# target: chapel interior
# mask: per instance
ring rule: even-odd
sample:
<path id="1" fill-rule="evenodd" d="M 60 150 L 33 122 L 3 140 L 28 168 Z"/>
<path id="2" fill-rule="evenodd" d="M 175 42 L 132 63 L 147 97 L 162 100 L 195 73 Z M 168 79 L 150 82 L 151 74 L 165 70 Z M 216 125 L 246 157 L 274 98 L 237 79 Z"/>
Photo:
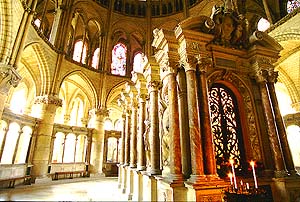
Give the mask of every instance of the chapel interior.
<path id="1" fill-rule="evenodd" d="M 113 191 L 123 194 L 127 201 L 240 201 L 235 197 L 248 197 L 246 201 L 264 201 L 287 202 L 300 201 L 300 0 L 70 0 L 0 0 L 0 189 L 13 189 L 20 186 L 31 186 L 39 183 L 82 178 L 89 181 L 93 176 L 118 177 L 118 182 Z"/>

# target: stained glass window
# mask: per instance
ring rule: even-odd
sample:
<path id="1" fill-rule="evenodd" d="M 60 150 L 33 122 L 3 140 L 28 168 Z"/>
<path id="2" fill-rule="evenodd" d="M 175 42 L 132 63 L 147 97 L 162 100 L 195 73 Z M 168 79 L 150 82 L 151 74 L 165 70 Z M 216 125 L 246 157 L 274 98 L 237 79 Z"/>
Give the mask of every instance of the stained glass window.
<path id="1" fill-rule="evenodd" d="M 143 66 L 142 68 L 143 61 L 143 57 L 142 53 L 137 53 L 134 58 L 133 70 L 136 72 L 143 73 Z"/>
<path id="2" fill-rule="evenodd" d="M 111 73 L 117 75 L 125 76 L 126 72 L 126 57 L 127 49 L 125 45 L 121 43 L 117 43 L 119 44 L 115 45 L 112 51 L 112 60 L 111 69 Z"/>
<path id="3" fill-rule="evenodd" d="M 214 142 L 215 152 L 217 163 L 217 169 L 219 176 L 223 177 L 227 175 L 228 169 L 229 171 L 228 163 L 230 159 L 234 159 L 237 170 L 241 170 L 243 150 L 242 147 L 243 142 L 242 137 L 241 126 L 239 120 L 239 114 L 235 97 L 231 90 L 220 84 L 214 84 L 209 93 L 209 101 L 211 116 L 211 123 L 212 131 L 214 138 Z"/>
<path id="4" fill-rule="evenodd" d="M 287 12 L 289 13 L 296 9 L 296 8 L 300 7 L 300 0 L 289 0 L 287 3 Z"/>
<path id="5" fill-rule="evenodd" d="M 99 63 L 100 49 L 101 48 L 97 48 L 94 52 L 92 62 L 92 66 L 93 68 L 98 69 Z"/>
<path id="6" fill-rule="evenodd" d="M 86 62 L 87 47 L 86 44 L 83 46 L 83 42 L 80 40 L 75 43 L 74 49 L 73 60 L 85 64 Z"/>

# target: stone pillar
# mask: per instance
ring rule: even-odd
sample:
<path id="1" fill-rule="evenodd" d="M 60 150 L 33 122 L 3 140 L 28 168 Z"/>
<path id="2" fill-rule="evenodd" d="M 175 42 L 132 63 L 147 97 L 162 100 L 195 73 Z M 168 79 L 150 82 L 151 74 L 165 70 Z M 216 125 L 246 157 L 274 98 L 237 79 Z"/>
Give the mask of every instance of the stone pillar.
<path id="1" fill-rule="evenodd" d="M 182 68 L 178 70 L 177 78 L 178 84 L 180 91 L 179 89 L 178 96 L 179 117 L 180 131 L 181 154 L 182 168 L 182 172 L 185 178 L 189 178 L 190 175 L 192 171 L 191 162 L 190 137 L 189 139 L 189 123 L 188 112 L 186 109 L 187 105 L 188 107 L 187 98 L 187 88 L 185 70 Z"/>
<path id="2" fill-rule="evenodd" d="M 2 117 L 2 115 L 5 105 L 7 99 L 8 93 L 11 87 L 16 87 L 21 79 L 21 77 L 13 66 L 9 65 L 0 64 L 0 117 Z"/>
<path id="3" fill-rule="evenodd" d="M 131 112 L 132 114 L 131 108 L 130 110 L 127 104 L 126 105 L 126 111 L 125 128 L 125 145 L 124 160 L 124 164 L 125 166 L 129 166 L 130 162 L 130 130 L 131 126 L 130 128 L 131 122 Z"/>
<path id="4" fill-rule="evenodd" d="M 268 135 L 269 139 L 275 167 L 275 177 L 283 177 L 287 174 L 283 156 L 282 154 L 282 150 L 280 142 L 276 128 L 276 124 L 274 118 L 275 118 L 273 115 L 272 106 L 270 102 L 270 95 L 267 88 L 266 79 L 268 72 L 265 70 L 258 69 L 256 73 L 256 77 L 258 84 L 259 82 L 261 96 L 267 128 Z"/>
<path id="5" fill-rule="evenodd" d="M 203 155 L 202 144 L 202 137 L 200 125 L 199 114 L 198 96 L 199 97 L 197 90 L 196 65 L 198 61 L 196 57 L 190 56 L 186 61 L 185 66 L 187 85 L 188 109 L 189 125 L 190 143 L 191 151 L 191 155 L 192 173 L 189 179 L 190 182 L 195 183 L 199 181 L 200 179 L 204 177 Z"/>
<path id="6" fill-rule="evenodd" d="M 181 153 L 180 134 L 179 121 L 178 102 L 177 87 L 176 74 L 177 68 L 175 63 L 172 63 L 172 67 L 170 66 L 168 67 L 169 71 L 165 78 L 167 79 L 168 85 L 168 89 L 169 111 L 169 131 L 170 141 L 169 145 L 170 165 L 170 176 L 168 176 L 168 180 L 173 181 L 183 181 L 182 169 L 181 158 Z"/>
<path id="7" fill-rule="evenodd" d="M 130 168 L 136 168 L 137 166 L 137 106 L 138 108 L 137 101 L 137 91 L 134 86 L 132 86 L 127 83 L 126 88 L 130 98 L 130 107 L 132 112 L 131 114 L 130 133 Z"/>
<path id="8" fill-rule="evenodd" d="M 138 125 L 137 144 L 137 151 L 138 155 L 137 166 L 137 170 L 141 171 L 146 169 L 146 159 L 144 139 L 145 127 L 145 123 L 144 123 L 146 115 L 146 100 L 147 94 L 146 85 L 146 81 L 142 74 L 140 73 L 134 72 L 132 75 L 132 80 L 135 84 L 136 88 L 138 91 L 138 103 L 139 107 L 138 118 Z"/>
<path id="9" fill-rule="evenodd" d="M 58 1 L 58 4 L 55 10 L 55 14 L 53 22 L 51 31 L 49 40 L 51 44 L 55 45 L 54 44 L 56 39 L 58 28 L 59 28 L 60 20 L 63 10 L 61 7 L 62 5 L 61 6 L 62 1 Z"/>
<path id="10" fill-rule="evenodd" d="M 100 109 L 94 109 L 90 111 L 90 115 L 95 116 L 95 121 L 94 125 L 95 129 L 93 132 L 92 137 L 92 142 L 91 161 L 91 170 L 90 170 L 92 174 L 100 174 L 102 173 L 104 152 L 104 139 L 105 135 L 104 126 L 104 120 L 108 115 L 108 111 L 105 107 Z"/>
<path id="11" fill-rule="evenodd" d="M 35 147 L 32 160 L 33 167 L 32 168 L 32 175 L 34 179 L 41 179 L 46 177 L 48 169 L 50 149 L 51 147 L 51 140 L 56 110 L 58 107 L 62 106 L 62 100 L 56 96 L 46 95 L 44 96 L 40 96 L 36 98 L 35 103 L 41 105 L 41 111 L 39 117 L 41 120 L 37 129 Z"/>
<path id="12" fill-rule="evenodd" d="M 274 83 L 277 81 L 278 73 L 279 72 L 270 72 L 269 75 L 268 79 L 268 83 L 267 83 L 270 96 L 276 124 L 279 137 L 282 148 L 284 160 L 288 171 L 291 175 L 295 175 L 297 172 L 295 168 L 288 142 L 286 131 L 282 116 L 280 112 L 278 101 L 276 95 Z"/>
<path id="13" fill-rule="evenodd" d="M 203 136 L 203 151 L 204 163 L 205 161 L 204 167 L 205 175 L 217 177 L 216 162 L 214 148 L 213 137 L 211 129 L 211 125 L 209 107 L 208 98 L 208 94 L 207 79 L 206 75 L 207 69 L 208 68 L 212 66 L 212 62 L 211 58 L 200 58 L 199 65 L 199 84 L 200 84 L 199 88 L 200 121 L 201 129 L 201 133 Z"/>
<path id="14" fill-rule="evenodd" d="M 158 89 L 160 85 L 160 82 L 156 81 L 150 81 L 152 82 L 148 82 L 148 89 L 150 101 L 150 113 L 149 111 L 150 117 L 150 132 L 149 136 L 150 146 L 150 156 L 151 160 L 150 161 L 151 167 L 149 172 L 153 175 L 160 174 L 161 174 L 160 165 L 160 149 L 159 128 L 158 107 Z"/>
<path id="15" fill-rule="evenodd" d="M 158 106 L 158 90 L 161 84 L 160 81 L 159 71 L 159 67 L 154 57 L 149 57 L 148 59 L 148 63 L 145 68 L 144 75 L 146 79 L 149 97 L 149 108 L 150 130 L 149 134 L 150 150 L 150 168 L 147 168 L 149 172 L 150 175 L 154 175 L 161 174 L 160 165 L 160 149 L 159 126 L 159 120 L 158 115 L 159 111 Z"/>

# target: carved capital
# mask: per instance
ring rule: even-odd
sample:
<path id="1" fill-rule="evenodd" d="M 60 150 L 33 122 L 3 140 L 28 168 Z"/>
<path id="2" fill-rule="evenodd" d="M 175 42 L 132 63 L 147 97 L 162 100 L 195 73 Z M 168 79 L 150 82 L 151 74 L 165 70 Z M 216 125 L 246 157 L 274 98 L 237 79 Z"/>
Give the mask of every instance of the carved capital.
<path id="1" fill-rule="evenodd" d="M 268 79 L 268 81 L 272 83 L 276 83 L 278 78 L 278 71 L 271 71 L 273 72 L 269 72 Z"/>
<path id="2" fill-rule="evenodd" d="M 150 81 L 152 82 L 148 82 L 148 84 L 147 84 L 149 92 L 156 91 L 158 91 L 161 86 L 161 82 L 159 81 Z"/>
<path id="3" fill-rule="evenodd" d="M 268 77 L 268 72 L 265 70 L 259 70 L 258 72 L 257 70 L 255 77 L 257 81 L 257 82 L 262 83 L 267 81 Z"/>
<path id="4" fill-rule="evenodd" d="M 108 110 L 105 108 L 100 108 L 98 109 L 93 109 L 89 111 L 89 115 L 93 116 L 97 116 L 108 117 L 109 115 L 109 110 Z"/>
<path id="5" fill-rule="evenodd" d="M 199 68 L 200 72 L 204 72 L 203 73 L 207 72 L 207 69 L 212 67 L 212 58 L 210 57 L 199 57 L 198 60 Z"/>
<path id="6" fill-rule="evenodd" d="M 58 107 L 61 107 L 62 105 L 62 100 L 56 96 L 50 95 L 46 95 L 42 96 L 39 96 L 35 98 L 35 100 L 34 104 L 41 104 L 50 105 L 54 105 Z"/>
<path id="7" fill-rule="evenodd" d="M 19 83 L 21 79 L 21 77 L 18 73 L 16 69 L 13 67 L 8 65 L 0 64 L 0 92 L 5 93 L 7 93 L 11 87 L 16 87 Z"/>

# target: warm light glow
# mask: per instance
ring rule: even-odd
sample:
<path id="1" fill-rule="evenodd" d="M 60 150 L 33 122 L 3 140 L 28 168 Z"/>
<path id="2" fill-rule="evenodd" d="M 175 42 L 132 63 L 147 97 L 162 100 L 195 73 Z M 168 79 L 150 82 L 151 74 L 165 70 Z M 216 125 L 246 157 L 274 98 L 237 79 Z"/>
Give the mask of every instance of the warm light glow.
<path id="1" fill-rule="evenodd" d="M 257 29 L 260 31 L 264 32 L 265 31 L 268 29 L 269 29 L 270 25 L 269 21 L 263 18 L 261 18 L 258 23 L 257 25 Z"/>
<path id="2" fill-rule="evenodd" d="M 234 162 L 234 161 L 235 160 L 231 159 L 229 161 L 232 166 Z"/>
<path id="3" fill-rule="evenodd" d="M 255 165 L 255 162 L 254 161 L 250 161 L 250 165 L 253 166 Z"/>

